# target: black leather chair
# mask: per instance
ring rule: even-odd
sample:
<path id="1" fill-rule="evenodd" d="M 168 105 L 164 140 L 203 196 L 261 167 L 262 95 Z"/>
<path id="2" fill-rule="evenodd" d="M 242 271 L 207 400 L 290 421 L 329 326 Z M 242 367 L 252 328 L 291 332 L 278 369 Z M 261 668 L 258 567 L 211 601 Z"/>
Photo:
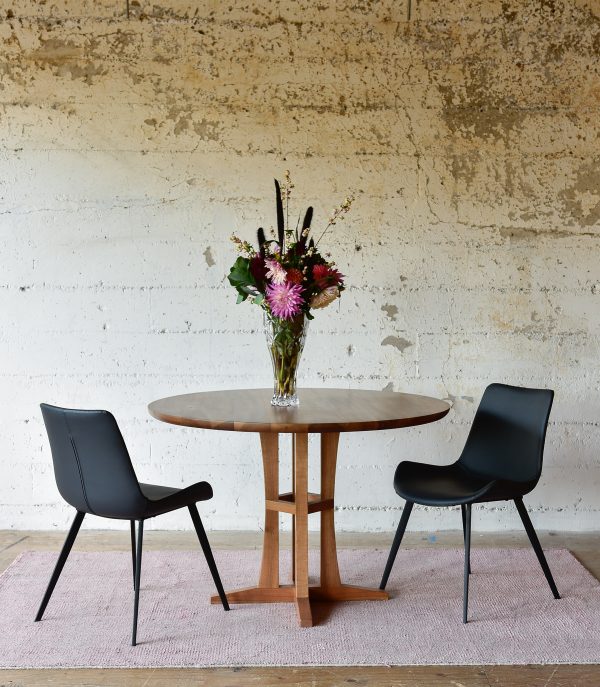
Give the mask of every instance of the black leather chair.
<path id="1" fill-rule="evenodd" d="M 208 540 L 195 503 L 213 498 L 212 487 L 206 482 L 199 482 L 184 489 L 141 483 L 137 479 L 123 438 L 113 415 L 105 410 L 73 410 L 42 404 L 41 408 L 49 439 L 57 485 L 61 495 L 77 512 L 59 557 L 35 619 L 41 620 L 86 513 L 103 517 L 130 520 L 134 586 L 134 605 L 132 645 L 136 645 L 144 520 L 185 507 L 189 510 L 194 526 L 224 609 L 230 610 Z M 139 521 L 136 546 L 135 520 Z"/>
<path id="2" fill-rule="evenodd" d="M 447 466 L 438 466 L 406 461 L 398 464 L 394 480 L 395 491 L 406 501 L 379 588 L 385 588 L 413 507 L 415 503 L 430 506 L 461 506 L 465 550 L 463 622 L 467 623 L 470 564 L 471 504 L 510 500 L 514 501 L 533 548 L 555 598 L 560 597 L 545 557 L 523 501 L 523 496 L 533 490 L 541 475 L 546 430 L 554 393 L 550 390 L 524 388 L 492 383 L 485 391 L 476 414 L 462 454 L 456 462 Z"/>

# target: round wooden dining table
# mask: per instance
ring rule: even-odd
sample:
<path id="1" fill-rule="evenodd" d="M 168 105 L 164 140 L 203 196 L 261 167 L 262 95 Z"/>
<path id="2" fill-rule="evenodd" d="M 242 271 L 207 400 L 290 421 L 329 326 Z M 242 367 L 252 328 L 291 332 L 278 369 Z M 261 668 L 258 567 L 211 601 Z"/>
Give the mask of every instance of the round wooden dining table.
<path id="1" fill-rule="evenodd" d="M 385 430 L 426 424 L 443 418 L 451 408 L 446 402 L 426 396 L 382 391 L 320 388 L 300 390 L 300 406 L 283 408 L 270 405 L 272 389 L 227 390 L 193 393 L 160 399 L 148 404 L 149 413 L 157 419 L 172 424 L 205 429 L 259 433 L 262 451 L 265 497 L 265 523 L 261 567 L 257 586 L 226 592 L 229 604 L 295 602 L 300 626 L 313 626 L 311 601 L 383 600 L 388 598 L 386 591 L 343 584 L 339 574 L 334 525 L 334 490 L 339 437 L 342 432 Z M 292 585 L 281 585 L 279 577 L 279 516 L 282 512 L 292 515 Z M 310 587 L 308 573 L 308 515 L 318 512 L 321 518 L 320 539 L 320 583 Z M 292 492 L 279 493 L 279 434 L 292 434 Z M 308 492 L 308 436 L 312 433 L 320 435 L 320 493 Z M 215 603 L 219 602 L 218 596 L 211 599 Z"/>

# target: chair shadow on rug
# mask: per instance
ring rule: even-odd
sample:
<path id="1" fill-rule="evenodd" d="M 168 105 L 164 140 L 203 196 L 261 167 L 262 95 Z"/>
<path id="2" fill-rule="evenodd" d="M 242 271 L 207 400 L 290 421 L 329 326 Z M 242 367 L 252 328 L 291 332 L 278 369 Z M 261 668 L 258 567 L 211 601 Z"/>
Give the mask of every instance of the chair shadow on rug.
<path id="1" fill-rule="evenodd" d="M 87 513 L 102 517 L 130 521 L 134 594 L 132 646 L 136 646 L 144 520 L 182 508 L 187 507 L 224 609 L 230 610 L 210 545 L 195 503 L 213 498 L 210 483 L 200 482 L 183 489 L 138 482 L 128 451 L 116 421 L 112 414 L 104 410 L 75 410 L 40 404 L 50 444 L 57 486 L 62 497 L 77 511 L 34 621 L 41 620 L 85 516 Z M 137 541 L 134 521 L 138 521 Z"/>
<path id="2" fill-rule="evenodd" d="M 404 461 L 397 466 L 394 479 L 395 492 L 406 501 L 379 588 L 385 589 L 414 504 L 445 507 L 461 505 L 465 551 L 463 605 L 463 623 L 467 622 L 470 566 L 471 510 L 473 504 L 509 500 L 513 500 L 533 548 L 555 599 L 560 597 L 536 533 L 523 502 L 523 496 L 535 489 L 541 475 L 546 431 L 554 394 L 551 390 L 523 388 L 500 384 L 491 384 L 485 390 L 462 453 L 456 462 L 447 466 L 440 466 Z"/>

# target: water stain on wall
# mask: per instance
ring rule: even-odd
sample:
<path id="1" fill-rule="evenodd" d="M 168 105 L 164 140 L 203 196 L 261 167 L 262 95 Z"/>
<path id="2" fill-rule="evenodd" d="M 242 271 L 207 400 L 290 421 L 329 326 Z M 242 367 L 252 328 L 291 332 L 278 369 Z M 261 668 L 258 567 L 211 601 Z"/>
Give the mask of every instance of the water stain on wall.
<path id="1" fill-rule="evenodd" d="M 573 224 L 588 227 L 600 225 L 600 153 L 598 158 L 583 164 L 576 171 L 574 184 L 558 192 L 558 197 L 562 203 L 565 213 Z"/>
<path id="2" fill-rule="evenodd" d="M 415 344 L 402 337 L 400 337 L 391 335 L 384 338 L 381 343 L 381 346 L 391 346 L 402 352 Z"/>
<path id="3" fill-rule="evenodd" d="M 209 247 L 207 247 L 203 254 L 205 259 L 205 261 L 208 267 L 213 267 L 216 263 L 214 259 L 212 253 L 210 245 Z"/>
<path id="4" fill-rule="evenodd" d="M 381 309 L 386 315 L 390 320 L 395 321 L 398 313 L 398 306 L 391 304 L 385 304 L 381 306 Z"/>

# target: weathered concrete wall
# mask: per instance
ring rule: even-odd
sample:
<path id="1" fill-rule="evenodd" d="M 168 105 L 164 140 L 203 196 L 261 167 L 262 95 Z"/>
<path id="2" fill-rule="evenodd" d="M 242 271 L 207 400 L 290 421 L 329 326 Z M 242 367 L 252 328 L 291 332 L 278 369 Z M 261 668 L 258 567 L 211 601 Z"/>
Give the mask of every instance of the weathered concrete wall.
<path id="1" fill-rule="evenodd" d="M 296 181 L 298 208 L 314 201 L 319 221 L 351 189 L 358 195 L 353 212 L 327 239 L 350 286 L 340 304 L 316 315 L 301 370 L 302 383 L 416 391 L 451 398 L 456 406 L 446 421 L 418 429 L 343 437 L 338 484 L 340 529 L 392 529 L 400 506 L 390 482 L 399 459 L 448 462 L 459 453 L 482 389 L 493 380 L 557 389 L 542 484 L 528 499 L 538 526 L 567 530 L 599 527 L 600 305 L 600 2 L 596 0 L 458 0 L 454 2 L 341 0 L 319 4 L 294 0 L 241 2 L 175 0 L 158 4 L 132 0 L 128 19 L 124 0 L 0 0 L 0 314 L 2 432 L 1 436 L 0 527 L 64 527 L 71 515 L 56 493 L 38 402 L 113 409 L 119 419 L 141 477 L 176 484 L 209 478 L 217 495 L 205 511 L 209 528 L 256 528 L 261 524 L 261 465 L 256 438 L 172 428 L 148 418 L 146 402 L 165 395 L 201 389 L 269 385 L 270 369 L 258 309 L 239 306 L 223 277 L 234 257 L 228 238 L 233 229 L 249 239 L 260 222 L 275 222 L 271 179 L 289 167 Z M 517 527 L 516 514 L 503 506 L 476 510 L 475 528 Z M 459 513 L 417 510 L 413 527 L 459 527 Z M 189 526 L 181 513 L 155 522 L 160 528 Z"/>

